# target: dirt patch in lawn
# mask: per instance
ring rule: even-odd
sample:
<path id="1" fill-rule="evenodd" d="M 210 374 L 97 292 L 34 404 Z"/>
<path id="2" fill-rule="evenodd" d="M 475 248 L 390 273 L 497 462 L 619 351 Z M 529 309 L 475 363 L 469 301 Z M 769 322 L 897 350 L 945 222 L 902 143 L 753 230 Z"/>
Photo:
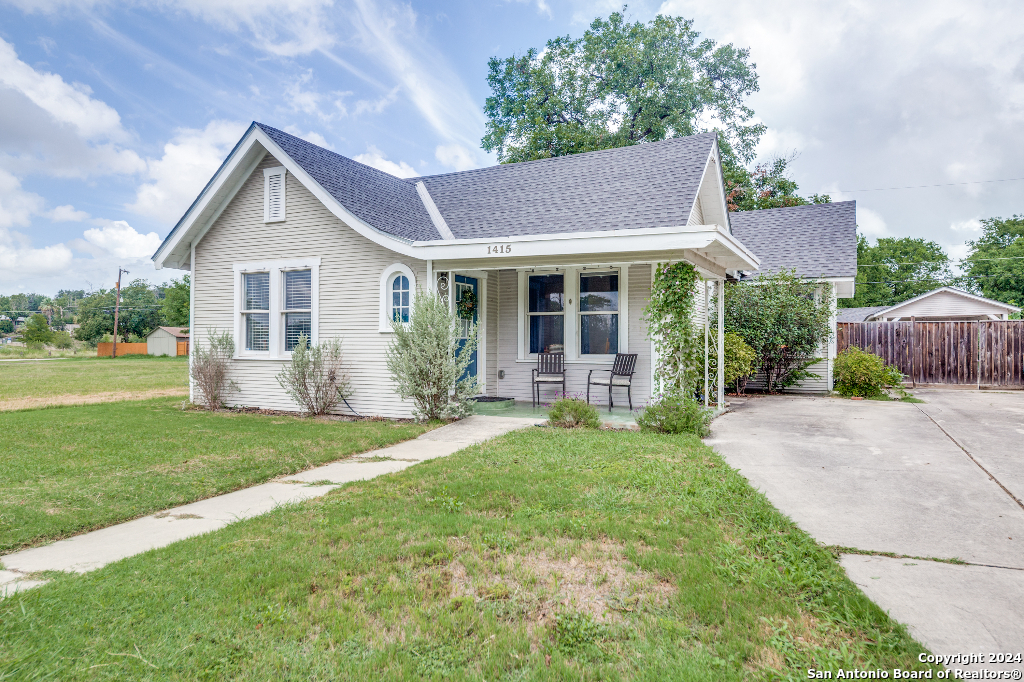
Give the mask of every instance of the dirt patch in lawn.
<path id="1" fill-rule="evenodd" d="M 177 388 L 157 389 L 137 391 L 119 391 L 95 393 L 86 395 L 75 395 L 71 394 L 43 397 L 29 397 L 10 400 L 0 401 L 0 412 L 55 406 L 92 404 L 97 403 L 114 402 L 176 396 L 188 396 L 188 387 Z"/>

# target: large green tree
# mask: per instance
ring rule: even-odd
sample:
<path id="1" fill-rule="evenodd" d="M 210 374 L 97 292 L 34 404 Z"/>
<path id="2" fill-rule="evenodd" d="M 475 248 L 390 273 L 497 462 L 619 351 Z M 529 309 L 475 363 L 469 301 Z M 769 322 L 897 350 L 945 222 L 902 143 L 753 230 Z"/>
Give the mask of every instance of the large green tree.
<path id="1" fill-rule="evenodd" d="M 873 246 L 863 235 L 858 235 L 858 265 L 854 299 L 839 299 L 839 307 L 891 306 L 950 283 L 953 277 L 949 257 L 939 243 L 921 238 L 879 238 Z"/>
<path id="2" fill-rule="evenodd" d="M 54 333 L 48 324 L 45 316 L 39 313 L 30 316 L 22 333 L 22 337 L 25 342 L 29 344 L 47 344 L 52 342 L 54 338 Z"/>
<path id="3" fill-rule="evenodd" d="M 124 337 L 131 335 L 143 337 L 160 325 L 162 318 L 162 306 L 158 303 L 155 291 L 145 280 L 137 279 L 122 288 L 118 327 L 118 334 Z M 82 299 L 78 306 L 78 319 L 80 326 L 75 333 L 76 338 L 94 344 L 106 334 L 113 334 L 113 327 L 115 303 L 115 290 L 99 290 Z"/>
<path id="4" fill-rule="evenodd" d="M 829 202 L 828 196 L 800 197 L 796 183 L 787 174 L 794 155 L 774 158 L 747 169 L 765 125 L 753 122 L 753 112 L 744 102 L 758 87 L 756 65 L 749 62 L 749 51 L 701 37 L 688 19 L 660 15 L 646 24 L 626 22 L 622 12 L 614 12 L 606 19 L 596 18 L 581 38 L 561 37 L 548 41 L 544 50 L 529 49 L 524 55 L 490 59 L 488 80 L 492 93 L 484 105 L 488 120 L 482 148 L 496 152 L 501 163 L 517 162 L 651 142 L 716 130 L 722 152 L 723 171 L 730 210 L 750 210 Z"/>
<path id="5" fill-rule="evenodd" d="M 580 38 L 561 37 L 549 40 L 543 52 L 531 48 L 524 55 L 489 59 L 488 82 L 493 93 L 486 101 L 487 128 L 481 146 L 497 153 L 500 162 L 518 162 L 686 136 L 710 129 L 702 121 L 714 119 L 730 153 L 748 162 L 765 127 L 752 121 L 754 112 L 744 104 L 745 98 L 758 89 L 755 65 L 748 61 L 749 51 L 701 37 L 690 20 L 659 15 L 648 23 L 628 23 L 622 12 L 614 12 L 606 19 L 596 18 Z"/>
<path id="6" fill-rule="evenodd" d="M 190 286 L 190 275 L 186 274 L 180 280 L 172 279 L 170 283 L 163 286 L 164 297 L 162 303 L 162 310 L 164 321 L 171 326 L 189 326 Z"/>
<path id="7" fill-rule="evenodd" d="M 970 253 L 961 264 L 971 288 L 985 296 L 1024 308 L 1024 215 L 1015 215 L 1008 219 L 992 218 L 982 220 L 983 232 L 979 239 L 968 242 Z"/>

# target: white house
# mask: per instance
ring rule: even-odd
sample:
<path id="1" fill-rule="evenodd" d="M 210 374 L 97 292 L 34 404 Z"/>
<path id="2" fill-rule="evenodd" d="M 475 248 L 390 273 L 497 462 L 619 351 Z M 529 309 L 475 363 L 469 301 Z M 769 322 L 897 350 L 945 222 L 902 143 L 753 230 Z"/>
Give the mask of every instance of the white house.
<path id="1" fill-rule="evenodd" d="M 844 322 L 886 321 L 969 321 L 1008 320 L 1010 315 L 1020 312 L 1020 308 L 998 301 L 973 294 L 954 287 L 945 286 L 928 292 L 893 306 L 840 309 L 840 320 Z"/>
<path id="2" fill-rule="evenodd" d="M 539 351 L 564 351 L 568 392 L 584 392 L 589 369 L 609 369 L 617 352 L 638 354 L 632 397 L 641 404 L 652 394 L 652 345 L 642 318 L 656 263 L 683 260 L 693 263 L 712 287 L 760 265 L 758 257 L 733 233 L 725 200 L 716 134 L 704 134 L 661 142 L 421 178 L 399 179 L 270 127 L 254 122 L 153 257 L 157 267 L 190 269 L 192 286 L 190 332 L 199 344 L 215 329 L 232 333 L 237 344 L 229 375 L 238 390 L 227 398 L 232 403 L 282 409 L 296 409 L 275 379 L 302 332 L 314 340 L 341 337 L 354 388 L 348 403 L 361 414 L 407 416 L 411 409 L 394 394 L 384 359 L 393 317 L 407 319 L 416 290 L 440 292 L 452 305 L 468 291 L 476 293 L 479 349 L 471 367 L 487 394 L 527 399 L 532 393 L 531 374 Z"/>

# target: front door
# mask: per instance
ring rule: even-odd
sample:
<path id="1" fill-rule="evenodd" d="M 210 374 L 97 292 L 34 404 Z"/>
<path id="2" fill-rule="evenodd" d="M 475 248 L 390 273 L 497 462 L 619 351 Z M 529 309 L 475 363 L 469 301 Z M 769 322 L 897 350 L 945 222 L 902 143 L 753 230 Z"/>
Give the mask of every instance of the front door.
<path id="1" fill-rule="evenodd" d="M 459 303 L 468 292 L 472 301 L 472 315 L 465 317 L 460 316 L 461 330 L 459 346 L 461 352 L 467 341 L 473 325 L 477 324 L 479 311 L 478 279 L 455 274 L 455 291 L 456 311 L 460 309 Z M 477 377 L 477 350 L 474 349 L 464 377 Z"/>

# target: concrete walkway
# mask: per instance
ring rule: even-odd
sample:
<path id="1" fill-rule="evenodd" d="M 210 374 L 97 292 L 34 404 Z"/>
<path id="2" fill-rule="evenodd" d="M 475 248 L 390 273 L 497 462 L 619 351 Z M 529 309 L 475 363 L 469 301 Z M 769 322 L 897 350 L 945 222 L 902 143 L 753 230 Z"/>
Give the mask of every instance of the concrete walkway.
<path id="1" fill-rule="evenodd" d="M 34 580 L 31 575 L 43 571 L 88 572 L 115 561 L 222 528 L 231 523 L 266 513 L 278 506 L 322 496 L 342 484 L 397 472 L 420 462 L 449 455 L 461 449 L 511 431 L 533 425 L 537 420 L 477 415 L 436 429 L 409 441 L 322 466 L 256 486 L 166 510 L 160 513 L 73 537 L 40 547 L 25 550 L 0 557 L 0 598 L 43 584 L 46 580 Z"/>
<path id="2" fill-rule="evenodd" d="M 734 400 L 736 409 L 713 422 L 713 437 L 708 441 L 780 509 L 820 542 L 867 551 L 896 553 L 903 556 L 964 560 L 968 565 L 847 553 L 840 560 L 852 580 L 881 607 L 909 627 L 912 634 L 936 654 L 1024 650 L 1024 510 L 1018 502 L 1024 495 L 1024 394 L 922 389 L 914 394 L 928 402 L 916 404 L 788 396 Z M 962 669 L 1003 668 L 999 665 L 970 665 Z"/>

